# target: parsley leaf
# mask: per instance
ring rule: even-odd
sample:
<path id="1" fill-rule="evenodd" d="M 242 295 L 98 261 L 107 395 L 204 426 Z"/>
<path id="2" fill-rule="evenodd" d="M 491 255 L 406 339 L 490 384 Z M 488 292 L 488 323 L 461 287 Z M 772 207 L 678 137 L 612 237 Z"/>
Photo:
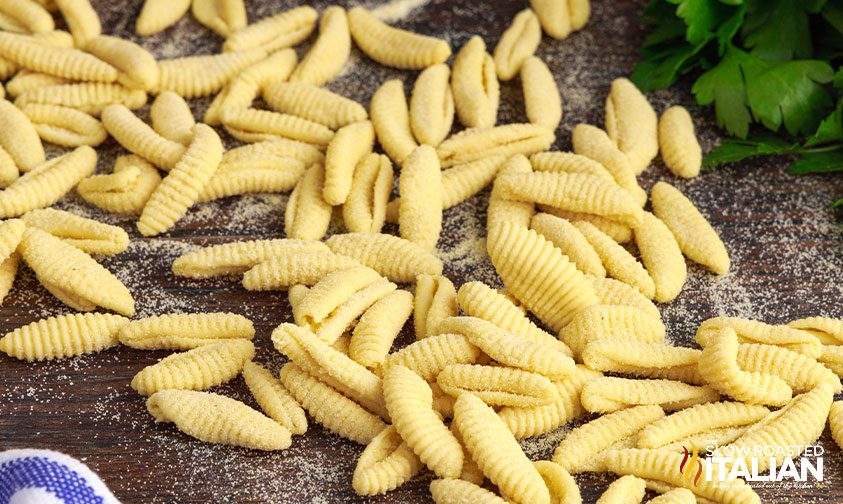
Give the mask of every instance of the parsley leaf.
<path id="1" fill-rule="evenodd" d="M 835 110 L 820 123 L 816 131 L 804 144 L 808 147 L 838 141 L 843 141 L 843 100 L 840 100 Z"/>
<path id="2" fill-rule="evenodd" d="M 743 42 L 746 47 L 752 50 L 752 54 L 762 58 L 774 60 L 786 60 L 794 58 L 811 58 L 813 50 L 808 13 L 807 9 L 814 7 L 804 0 L 746 0 L 747 9 L 746 18 L 742 31 Z"/>
<path id="3" fill-rule="evenodd" d="M 709 105 L 713 103 L 715 107 L 717 123 L 729 133 L 740 138 L 746 138 L 752 118 L 748 106 L 746 86 L 741 63 L 748 61 L 749 55 L 739 49 L 730 46 L 719 64 L 701 75 L 691 89 L 700 105 Z"/>
<path id="4" fill-rule="evenodd" d="M 795 162 L 787 169 L 788 173 L 800 175 L 804 174 L 840 172 L 843 171 L 843 150 L 835 150 L 833 151 L 825 152 L 807 153 Z"/>
<path id="5" fill-rule="evenodd" d="M 703 166 L 709 167 L 736 162 L 758 155 L 766 155 L 789 154 L 795 152 L 801 147 L 797 144 L 790 143 L 772 134 L 754 134 L 750 139 L 744 140 L 731 138 L 725 140 L 706 155 L 703 161 Z"/>

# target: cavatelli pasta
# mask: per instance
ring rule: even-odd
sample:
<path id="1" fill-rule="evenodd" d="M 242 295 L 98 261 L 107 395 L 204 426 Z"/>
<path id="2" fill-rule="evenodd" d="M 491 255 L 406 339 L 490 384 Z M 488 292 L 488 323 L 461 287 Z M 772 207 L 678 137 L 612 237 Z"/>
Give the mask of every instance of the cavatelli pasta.
<path id="1" fill-rule="evenodd" d="M 307 429 L 307 421 L 304 411 L 274 375 L 262 366 L 250 361 L 243 365 L 242 375 L 246 384 L 256 401 L 264 412 L 271 418 L 287 429 L 293 434 L 300 435 L 305 433 Z"/>
<path id="2" fill-rule="evenodd" d="M 477 160 L 483 158 L 494 155 L 512 156 L 516 154 L 529 154 L 547 150 L 553 142 L 555 137 L 553 132 L 537 125 L 516 123 L 486 128 L 471 128 L 453 135 L 441 143 L 437 148 L 437 152 L 443 167 L 448 167 Z"/>
<path id="3" fill-rule="evenodd" d="M 361 316 L 353 331 L 349 349 L 349 356 L 357 362 L 367 367 L 372 368 L 382 366 L 386 361 L 390 348 L 413 311 L 413 296 L 410 292 L 402 290 L 396 290 L 377 301 Z"/>
<path id="4" fill-rule="evenodd" d="M 153 130 L 166 139 L 184 145 L 188 145 L 192 139 L 194 127 L 196 123 L 189 106 L 182 97 L 170 91 L 162 91 L 154 100 L 150 108 L 150 116 Z"/>
<path id="5" fill-rule="evenodd" d="M 504 81 L 510 80 L 518 74 L 525 60 L 534 54 L 541 40 L 541 27 L 535 13 L 528 8 L 519 12 L 513 19 L 511 24 L 502 34 L 494 51 L 494 60 L 498 77 Z"/>
<path id="6" fill-rule="evenodd" d="M 392 27 L 378 19 L 362 7 L 356 7 L 348 10 L 348 20 L 351 34 L 357 46 L 368 56 L 379 63 L 388 66 L 405 69 L 419 69 L 445 62 L 451 54 L 451 49 L 447 42 L 443 40 L 410 32 Z"/>
<path id="7" fill-rule="evenodd" d="M 531 56 L 524 61 L 520 70 L 520 75 L 527 118 L 532 123 L 554 130 L 559 126 L 563 114 L 561 97 L 552 73 L 545 63 L 539 57 Z"/>
<path id="8" fill-rule="evenodd" d="M 616 145 L 603 130 L 594 126 L 585 124 L 578 124 L 574 129 L 572 136 L 573 149 L 575 153 L 589 158 L 601 164 L 613 177 L 616 183 L 628 191 L 639 205 L 643 206 L 647 200 L 647 194 L 638 183 L 634 172 L 626 155 L 618 149 Z"/>
<path id="9" fill-rule="evenodd" d="M 87 51 L 87 44 L 93 39 L 97 37 L 101 34 L 101 23 L 98 15 L 92 6 L 89 0 L 55 0 L 55 3 L 66 22 L 74 39 L 75 45 Z"/>
<path id="10" fill-rule="evenodd" d="M 121 343 L 132 348 L 147 349 L 189 350 L 210 343 L 217 343 L 233 339 L 242 339 L 251 340 L 255 333 L 254 325 L 248 318 L 234 313 L 217 312 L 215 313 L 180 313 L 160 315 L 134 320 L 120 330 L 119 339 Z"/>
<path id="11" fill-rule="evenodd" d="M 354 170 L 350 190 L 342 208 L 343 220 L 346 227 L 350 232 L 373 233 L 380 232 L 386 219 L 389 198 L 391 194 L 393 183 L 393 169 L 392 164 L 386 155 L 370 153 L 360 160 Z"/>
<path id="12" fill-rule="evenodd" d="M 565 39 L 574 31 L 582 29 L 588 21 L 590 14 L 590 0 L 568 0 L 564 1 L 546 0 L 531 0 L 530 4 L 541 24 L 543 31 L 550 36 L 559 40 Z"/>
<path id="13" fill-rule="evenodd" d="M 195 203 L 203 187 L 211 178 L 216 171 L 222 159 L 223 147 L 218 135 L 209 125 L 197 124 L 194 137 L 182 157 L 151 195 L 142 212 L 137 225 L 140 232 L 145 236 L 157 235 L 168 230 L 186 213 L 187 209 Z"/>
<path id="14" fill-rule="evenodd" d="M 412 132 L 419 143 L 436 147 L 447 137 L 450 132 L 454 117 L 454 98 L 449 84 L 450 70 L 449 66 L 443 63 L 428 67 L 420 73 L 415 82 L 410 101 L 410 121 Z"/>
<path id="15" fill-rule="evenodd" d="M 200 23 L 214 31 L 222 37 L 227 37 L 239 29 L 246 27 L 248 23 L 246 10 L 244 0 L 192 0 L 191 11 L 193 15 Z"/>
<path id="16" fill-rule="evenodd" d="M 591 244 L 602 260 L 608 276 L 612 277 L 638 289 L 646 297 L 652 299 L 655 295 L 655 285 L 652 278 L 642 264 L 633 257 L 631 253 L 593 225 L 584 221 L 578 221 L 573 224 L 586 238 Z"/>
<path id="17" fill-rule="evenodd" d="M 3 301 L 8 294 L 10 292 L 17 274 L 20 261 L 20 253 L 15 252 L 0 262 L 0 305 L 2 305 Z"/>
<path id="18" fill-rule="evenodd" d="M 687 277 L 687 269 L 684 258 L 678 244 L 670 230 L 661 220 L 649 212 L 644 211 L 640 227 L 636 227 L 634 232 L 635 238 L 643 263 L 654 283 L 655 289 L 654 299 L 658 302 L 671 302 L 679 295 Z"/>
<path id="19" fill-rule="evenodd" d="M 409 446 L 398 433 L 394 426 L 389 426 L 376 435 L 363 451 L 355 467 L 352 479 L 352 486 L 357 494 L 365 496 L 383 494 L 396 488 L 410 479 L 423 469 L 424 465 Z"/>
<path id="20" fill-rule="evenodd" d="M 327 146 L 334 135 L 333 131 L 322 125 L 296 116 L 268 111 L 249 108 L 248 109 L 228 110 L 224 112 L 222 122 L 228 132 L 233 136 L 245 142 L 254 142 L 273 141 L 277 139 L 286 139 L 309 143 L 319 146 Z"/>
<path id="21" fill-rule="evenodd" d="M 586 410 L 599 413 L 611 412 L 637 405 L 657 404 L 667 411 L 682 409 L 692 405 L 715 401 L 720 397 L 717 391 L 707 386 L 696 386 L 673 380 L 655 379 L 632 379 L 612 377 L 599 377 L 584 386 L 581 396 L 582 403 Z"/>
<path id="22" fill-rule="evenodd" d="M 49 206 L 55 203 L 71 190 L 80 180 L 93 173 L 96 167 L 96 152 L 88 146 L 81 146 L 74 150 L 40 165 L 15 181 L 0 193 L 0 218 L 19 216 L 29 211 Z"/>
<path id="23" fill-rule="evenodd" d="M 7 152 L 0 146 L 0 188 L 4 188 L 17 180 L 20 174 L 15 162 Z"/>
<path id="24" fill-rule="evenodd" d="M 399 179 L 399 193 L 401 200 L 399 211 L 399 230 L 401 237 L 415 243 L 428 250 L 435 249 L 442 228 L 442 181 L 439 161 L 433 148 L 423 144 L 413 151 L 404 162 Z"/>
<path id="25" fill-rule="evenodd" d="M 95 175 L 82 180 L 77 187 L 77 191 L 81 197 L 90 203 L 111 212 L 130 214 L 140 214 L 147 201 L 162 180 L 158 170 L 150 163 L 137 155 L 118 156 L 112 174 Z"/>
<path id="26" fill-rule="evenodd" d="M 684 107 L 676 105 L 670 107 L 662 113 L 658 123 L 658 137 L 659 149 L 666 166 L 676 175 L 686 178 L 692 178 L 699 174 L 702 162 L 702 151 L 695 134 L 693 122 L 689 113 Z"/>
<path id="27" fill-rule="evenodd" d="M 46 31 L 48 32 L 38 33 L 26 37 L 35 42 L 53 46 L 60 48 L 73 48 L 74 45 L 72 36 L 67 32 L 60 30 Z M 20 70 L 26 70 L 26 68 L 22 68 L 10 59 L 0 55 L 0 78 L 7 79 Z M 0 12 L 0 21 L 9 17 L 4 18 Z"/>
<path id="28" fill-rule="evenodd" d="M 443 208 L 447 209 L 456 205 L 475 195 L 494 180 L 499 170 L 505 163 L 507 157 L 499 155 L 493 155 L 475 161 L 456 165 L 442 171 L 443 195 Z"/>
<path id="29" fill-rule="evenodd" d="M 772 325 L 758 321 L 745 319 L 738 317 L 715 317 L 705 321 L 699 326 L 695 338 L 700 345 L 705 347 L 718 337 L 718 330 L 725 328 L 732 328 L 737 334 L 740 343 L 759 343 L 780 346 L 806 355 L 813 358 L 818 357 L 822 351 L 822 345 L 817 337 L 806 331 L 792 328 L 785 325 Z"/>
<path id="30" fill-rule="evenodd" d="M 839 447 L 843 446 L 843 401 L 836 401 L 831 404 L 829 415 L 829 424 L 833 439 L 838 446 Z"/>
<path id="31" fill-rule="evenodd" d="M 323 199 L 323 190 L 325 178 L 325 168 L 320 164 L 313 164 L 305 173 L 299 181 L 290 196 L 285 211 L 285 234 L 290 238 L 318 240 L 322 238 L 326 233 L 330 224 L 332 209 L 331 205 Z"/>
<path id="32" fill-rule="evenodd" d="M 10 220 L 0 221 L 0 262 L 8 259 L 16 250 L 22 239 L 26 226 L 25 221 L 18 219 L 8 219 Z"/>
<path id="33" fill-rule="evenodd" d="M 661 378 L 681 381 L 698 385 L 706 383 L 696 368 L 700 355 L 700 350 L 669 345 L 660 342 L 652 343 L 632 341 L 621 338 L 613 339 L 611 335 L 609 338 L 590 342 L 585 345 L 581 355 L 582 361 L 592 369 L 604 372 L 623 373 L 645 378 Z"/>
<path id="34" fill-rule="evenodd" d="M 532 216 L 530 228 L 543 236 L 551 243 L 561 250 L 575 265 L 583 273 L 599 277 L 605 277 L 606 272 L 600 257 L 582 233 L 572 224 L 567 220 L 545 213 L 540 213 Z"/>
<path id="35" fill-rule="evenodd" d="M 77 147 L 82 145 L 97 146 L 106 140 L 108 136 L 107 130 L 99 120 L 80 110 L 68 107 L 53 105 L 31 104 L 24 106 L 21 110 L 28 117 L 40 138 L 45 141 L 65 147 Z"/>
<path id="36" fill-rule="evenodd" d="M 530 158 L 531 164 L 536 172 L 544 172 L 578 174 L 588 175 L 601 178 L 608 182 L 615 182 L 612 176 L 605 167 L 601 164 L 584 156 L 568 152 L 549 151 L 533 154 Z"/>
<path id="37" fill-rule="evenodd" d="M 185 98 L 192 98 L 210 95 L 217 92 L 239 73 L 251 65 L 266 58 L 268 52 L 263 49 L 254 49 L 246 51 L 209 55 L 185 57 L 158 61 L 159 81 L 156 89 L 160 91 L 169 90 Z"/>
<path id="38" fill-rule="evenodd" d="M 416 288 L 414 300 L 414 325 L 415 335 L 417 340 L 423 339 L 431 335 L 439 333 L 438 329 L 439 323 L 449 317 L 456 316 L 458 312 L 456 289 L 451 281 L 446 277 L 439 275 L 419 275 L 416 279 Z"/>
<path id="39" fill-rule="evenodd" d="M 808 391 L 825 383 L 830 384 L 835 392 L 841 391 L 840 378 L 823 364 L 821 355 L 820 362 L 806 355 L 773 345 L 755 344 L 741 344 L 738 350 L 737 357 L 737 363 L 740 368 L 750 372 L 769 374 L 777 376 L 783 380 L 796 392 Z"/>
<path id="40" fill-rule="evenodd" d="M 148 160 L 160 168 L 167 171 L 172 170 L 182 159 L 186 154 L 186 147 L 180 143 L 168 139 L 160 135 L 125 106 L 120 104 L 113 104 L 105 107 L 102 112 L 102 121 L 111 136 L 128 150 Z"/>
<path id="41" fill-rule="evenodd" d="M 278 111 L 294 115 L 323 125 L 331 129 L 337 129 L 350 124 L 364 121 L 368 118 L 365 108 L 357 102 L 328 90 L 306 82 L 277 82 L 265 89 L 263 93 L 264 99 L 270 107 Z"/>
<path id="42" fill-rule="evenodd" d="M 726 273 L 730 266 L 730 259 L 726 248 L 715 230 L 689 199 L 678 190 L 665 182 L 658 182 L 652 189 L 652 204 L 654 213 L 672 232 L 683 253 L 692 260 L 705 266 L 716 273 L 721 275 Z"/>
<path id="43" fill-rule="evenodd" d="M 575 479 L 560 465 L 550 461 L 542 460 L 533 462 L 534 465 L 542 477 L 550 493 L 551 499 L 551 503 L 556 504 L 570 503 L 571 504 L 582 504 L 582 499 L 579 488 Z"/>
<path id="44" fill-rule="evenodd" d="M 39 228 L 90 254 L 114 255 L 123 251 L 129 246 L 129 237 L 122 228 L 102 223 L 98 221 L 78 216 L 65 211 L 48 208 L 30 211 L 20 218 L 29 227 Z"/>
<path id="45" fill-rule="evenodd" d="M 349 233 L 331 236 L 325 243 L 335 253 L 351 257 L 363 264 L 374 269 L 382 275 L 395 282 L 408 283 L 415 281 L 416 276 L 420 274 L 428 274 L 437 275 L 442 273 L 442 263 L 435 255 L 413 242 L 397 237 L 389 235 L 372 233 Z"/>
<path id="46" fill-rule="evenodd" d="M 356 260 L 327 251 L 316 252 L 294 249 L 287 252 L 275 255 L 257 264 L 244 273 L 242 284 L 248 290 L 278 290 L 288 288 L 294 285 L 314 285 L 328 274 L 361 265 Z"/>
<path id="47" fill-rule="evenodd" d="M 145 1 L 136 22 L 135 32 L 140 35 L 150 35 L 162 31 L 176 23 L 190 8 L 191 0 L 145 0 Z"/>
<path id="48" fill-rule="evenodd" d="M 351 38 L 346 11 L 340 6 L 331 6 L 323 11 L 319 26 L 319 36 L 307 54 L 290 77 L 291 82 L 305 82 L 320 86 L 331 80 L 340 73 L 349 57 L 351 48 Z"/>
<path id="49" fill-rule="evenodd" d="M 0 56 L 23 68 L 73 80 L 79 80 L 108 83 L 116 81 L 118 77 L 118 72 L 116 68 L 92 55 L 73 48 L 58 47 L 43 43 L 36 39 L 21 35 L 3 32 L 0 36 Z"/>
<path id="50" fill-rule="evenodd" d="M 392 160 L 401 165 L 407 157 L 418 145 L 413 135 L 410 123 L 408 106 L 401 79 L 393 79 L 383 83 L 374 94 L 371 100 L 370 107 L 371 118 L 379 143 Z"/>
<path id="51" fill-rule="evenodd" d="M 494 230 L 489 233 L 492 237 L 487 244 L 490 257 L 507 290 L 518 299 L 543 322 L 554 331 L 558 331 L 570 321 L 576 313 L 586 308 L 597 304 L 597 299 L 592 286 L 561 251 L 535 232 L 517 224 L 502 221 Z M 528 268 L 524 267 L 525 263 L 533 266 Z"/>
<path id="52" fill-rule="evenodd" d="M 300 6 L 263 19 L 242 28 L 228 36 L 223 46 L 223 50 L 227 52 L 240 52 L 262 47 L 268 53 L 296 45 L 308 38 L 314 29 L 318 15 L 317 11 L 309 6 Z"/>
<path id="53" fill-rule="evenodd" d="M 623 153 L 626 154 L 636 175 L 642 173 L 659 151 L 658 132 L 658 119 L 656 114 L 646 97 L 642 94 L 632 82 L 624 78 L 618 78 L 613 81 L 610 92 L 606 100 L 605 125 L 607 134 Z"/>
<path id="54" fill-rule="evenodd" d="M 646 491 L 646 481 L 635 476 L 629 475 L 625 475 L 612 482 L 598 499 L 596 504 L 639 504 L 643 501 Z"/>
<path id="55" fill-rule="evenodd" d="M 487 241 L 494 240 L 493 234 L 498 228 L 500 223 L 507 222 L 528 228 L 536 207 L 533 202 L 526 201 L 519 201 L 507 199 L 504 194 L 502 184 L 498 183 L 497 175 L 491 192 L 487 209 Z M 508 158 L 499 169 L 498 175 L 526 174 L 532 172 L 532 167 L 528 159 L 524 155 L 517 154 Z"/>
<path id="56" fill-rule="evenodd" d="M 435 504 L 461 504 L 465 503 L 480 504 L 504 504 L 508 502 L 491 491 L 484 488 L 474 483 L 460 479 L 446 478 L 433 480 L 430 484 L 430 489 L 431 495 Z"/>
<path id="57" fill-rule="evenodd" d="M 452 364 L 466 364 L 475 362 L 480 354 L 479 348 L 469 342 L 465 336 L 457 334 L 441 334 L 423 339 L 405 347 L 398 351 L 388 355 L 384 367 L 386 369 L 393 365 L 398 365 L 406 367 L 420 376 L 426 381 L 433 381 L 442 369 Z"/>
<path id="58" fill-rule="evenodd" d="M 118 344 L 117 334 L 121 327 L 130 322 L 127 318 L 113 314 L 92 313 L 80 314 L 76 313 L 46 318 L 18 328 L 4 335 L 0 340 L 0 350 L 9 356 L 28 361 L 57 359 L 98 352 L 112 347 Z"/>
<path id="59" fill-rule="evenodd" d="M 549 504 L 550 500 L 549 492 L 540 474 L 523 452 L 506 425 L 491 408 L 487 406 L 476 396 L 470 393 L 463 393 L 457 399 L 454 406 L 454 420 L 468 451 L 484 474 L 499 488 L 503 496 L 518 503 Z"/>
<path id="60" fill-rule="evenodd" d="M 323 198 L 328 204 L 336 206 L 345 203 L 351 188 L 356 166 L 371 152 L 374 145 L 375 134 L 371 121 L 360 121 L 340 128 L 333 137 L 327 147 L 325 158 L 325 179 L 322 190 Z"/>
<path id="61" fill-rule="evenodd" d="M 0 6 L 0 14 L 8 17 L 10 22 L 13 22 L 20 32 L 42 33 L 49 32 L 55 29 L 55 24 L 53 18 L 47 10 L 36 2 L 29 0 L 8 0 Z M 5 26 L 4 29 L 9 30 Z"/>
<path id="62" fill-rule="evenodd" d="M 306 166 L 324 162 L 324 155 L 320 150 L 313 146 L 303 142 L 279 138 L 272 141 L 260 142 L 231 149 L 226 151 L 223 156 L 223 163 L 248 162 L 257 162 L 268 157 L 277 158 L 292 158 L 300 161 Z"/>
<path id="63" fill-rule="evenodd" d="M 4 99 L 0 99 L 0 123 L 5 125 L 0 130 L 0 146 L 12 159 L 22 172 L 27 172 L 44 163 L 46 159 L 44 150 L 37 130 L 28 116 L 14 105 Z"/>
<path id="64" fill-rule="evenodd" d="M 499 84 L 496 73 L 494 60 L 486 51 L 486 45 L 482 38 L 475 35 L 465 43 L 454 59 L 451 83 L 454 104 L 460 121 L 467 128 L 482 127 L 492 127 L 496 124 L 500 95 Z"/>
<path id="65" fill-rule="evenodd" d="M 494 406 L 533 407 L 547 405 L 553 401 L 556 390 L 554 384 L 547 378 L 539 374 L 519 369 L 497 366 L 462 364 L 453 364 L 443 369 L 437 377 L 437 383 L 444 392 L 456 398 L 463 392 L 469 392 L 480 398 L 484 403 Z"/>
<path id="66" fill-rule="evenodd" d="M 625 224 L 596 215 L 587 213 L 575 212 L 568 211 L 547 205 L 539 204 L 536 208 L 542 212 L 566 219 L 573 223 L 583 221 L 592 225 L 616 242 L 620 244 L 624 244 L 630 242 L 633 237 L 633 231 L 631 227 Z"/>
<path id="67" fill-rule="evenodd" d="M 825 345 L 835 345 L 843 343 L 843 319 L 837 319 L 829 317 L 815 316 L 791 321 L 787 325 L 792 328 L 806 331 L 816 336 Z"/>
<path id="68" fill-rule="evenodd" d="M 157 422 L 172 422 L 182 432 L 205 442 L 226 444 L 267 451 L 287 449 L 291 444 L 291 432 L 273 420 L 239 401 L 213 393 L 184 390 L 165 390 L 156 393 L 147 399 L 147 409 Z"/>
<path id="69" fill-rule="evenodd" d="M 696 496 L 690 490 L 683 488 L 675 488 L 668 491 L 661 495 L 656 497 L 649 501 L 649 504 L 695 504 L 697 500 Z"/>
<path id="70" fill-rule="evenodd" d="M 94 82 L 82 82 L 38 87 L 24 92 L 16 98 L 15 103 L 18 107 L 24 107 L 30 104 L 56 105 L 74 108 L 98 117 L 105 107 L 112 104 L 121 104 L 130 109 L 137 109 L 143 106 L 147 100 L 147 95 L 143 90 L 131 89 L 119 84 Z"/>

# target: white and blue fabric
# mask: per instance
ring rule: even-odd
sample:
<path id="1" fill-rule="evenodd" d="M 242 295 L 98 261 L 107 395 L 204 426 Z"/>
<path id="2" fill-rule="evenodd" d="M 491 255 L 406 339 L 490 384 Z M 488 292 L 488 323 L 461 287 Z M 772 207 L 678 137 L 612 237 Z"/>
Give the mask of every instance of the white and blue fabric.
<path id="1" fill-rule="evenodd" d="M 120 504 L 99 477 L 81 462 L 67 455 L 49 450 L 22 449 L 0 452 L 0 504 Z"/>

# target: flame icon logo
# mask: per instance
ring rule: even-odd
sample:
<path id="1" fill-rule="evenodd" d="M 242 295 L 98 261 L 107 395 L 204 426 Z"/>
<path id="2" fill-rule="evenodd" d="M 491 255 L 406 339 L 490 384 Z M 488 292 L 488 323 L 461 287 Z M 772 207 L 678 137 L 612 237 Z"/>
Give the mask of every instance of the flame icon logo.
<path id="1" fill-rule="evenodd" d="M 703 466 L 699 458 L 699 451 L 697 447 L 692 444 L 692 450 L 690 453 L 687 448 L 683 447 L 684 455 L 679 467 L 679 471 L 684 477 L 686 482 L 689 483 L 693 480 L 693 485 L 696 486 L 702 474 Z M 696 471 L 693 470 L 696 466 Z"/>

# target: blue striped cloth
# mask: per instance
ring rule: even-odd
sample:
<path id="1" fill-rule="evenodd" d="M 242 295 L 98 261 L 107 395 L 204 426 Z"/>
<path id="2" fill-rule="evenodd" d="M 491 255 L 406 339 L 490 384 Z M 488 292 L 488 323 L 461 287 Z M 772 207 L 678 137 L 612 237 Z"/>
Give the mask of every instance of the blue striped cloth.
<path id="1" fill-rule="evenodd" d="M 47 450 L 24 449 L 26 450 L 11 450 L 0 452 L 0 504 L 120 504 L 98 476 L 78 460 L 58 452 Z"/>

